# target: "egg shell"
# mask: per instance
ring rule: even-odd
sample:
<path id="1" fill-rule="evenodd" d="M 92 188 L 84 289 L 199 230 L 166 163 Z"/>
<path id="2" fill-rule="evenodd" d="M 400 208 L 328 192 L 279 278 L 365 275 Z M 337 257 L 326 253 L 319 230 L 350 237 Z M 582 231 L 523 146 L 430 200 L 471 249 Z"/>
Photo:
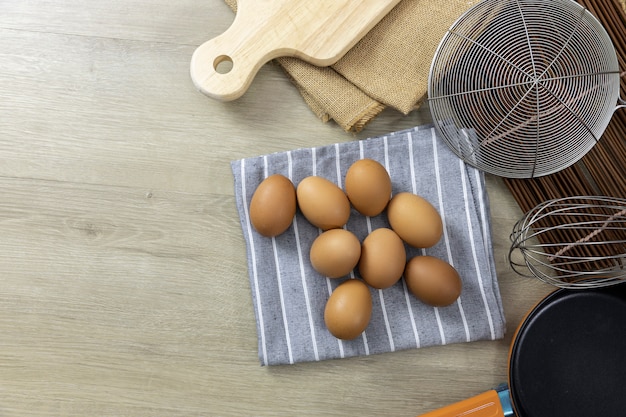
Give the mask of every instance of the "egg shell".
<path id="1" fill-rule="evenodd" d="M 360 275 L 367 284 L 378 289 L 382 289 L 390 287 L 400 280 L 406 264 L 406 253 L 404 244 L 400 238 L 393 230 L 386 228 L 380 228 L 374 230 L 364 239 L 361 250 L 361 257 L 359 261 L 358 268 Z"/>
<path id="2" fill-rule="evenodd" d="M 324 312 L 324 317 L 325 325 L 332 335 L 339 339 L 348 340 L 352 340 L 364 332 L 370 322 L 372 310 L 372 298 L 369 288 L 362 281 L 355 279 L 349 279 L 335 288 L 327 301 Z"/>
<path id="3" fill-rule="evenodd" d="M 351 232 L 344 229 L 331 229 L 320 234 L 314 241 L 310 250 L 310 260 L 313 267 L 316 271 L 325 276 L 331 278 L 339 278 L 347 275 L 355 268 L 359 260 L 361 252 L 361 244 L 358 238 Z"/>
<path id="4" fill-rule="evenodd" d="M 418 248 L 428 248 L 433 246 L 441 239 L 443 232 L 443 223 L 440 215 L 436 209 L 425 199 L 415 194 L 407 192 L 395 194 L 387 206 L 387 216 L 392 229 L 407 243 L 412 246 Z"/>
<path id="5" fill-rule="evenodd" d="M 376 216 L 383 212 L 391 197 L 392 186 L 390 177 L 383 165 L 376 161 L 371 159 L 362 159 L 352 164 L 346 173 L 345 182 L 345 189 L 349 200 L 356 210 L 360 213 L 366 216 Z"/>
<path id="6" fill-rule="evenodd" d="M 298 205 L 302 213 L 308 221 L 317 227 L 326 230 L 343 227 L 348 221 L 350 214 L 350 204 L 348 199 L 343 190 L 333 183 L 323 177 L 315 176 L 309 176 L 300 181 L 296 190 Z"/>
<path id="7" fill-rule="evenodd" d="M 268 237 L 274 237 L 286 231 L 291 224 L 295 215 L 297 206 L 296 197 L 296 191 L 292 182 L 284 176 L 279 174 L 273 174 L 265 179 L 259 184 L 254 193 L 250 202 L 249 211 L 250 220 L 254 228 L 262 235 Z"/>
<path id="8" fill-rule="evenodd" d="M 424 255 L 414 257 L 407 262 L 404 276 L 407 286 L 413 295 L 425 303 L 437 307 L 443 307 L 451 304 L 458 299 L 462 290 L 462 281 L 456 269 L 447 262 L 432 256 Z"/>

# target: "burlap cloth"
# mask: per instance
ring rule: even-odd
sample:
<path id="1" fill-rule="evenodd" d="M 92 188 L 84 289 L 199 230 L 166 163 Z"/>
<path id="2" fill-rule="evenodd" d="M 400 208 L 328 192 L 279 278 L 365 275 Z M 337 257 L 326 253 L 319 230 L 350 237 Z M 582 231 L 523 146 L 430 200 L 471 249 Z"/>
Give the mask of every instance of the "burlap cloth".
<path id="1" fill-rule="evenodd" d="M 479 0 L 403 0 L 386 16 L 359 42 L 335 64 L 329 67 L 318 67 L 295 58 L 280 58 L 275 60 L 284 70 L 294 83 L 310 108 L 323 121 L 333 120 L 347 131 L 358 132 L 387 106 L 406 114 L 420 106 L 426 98 L 429 68 L 437 46 L 447 30 L 457 18 Z M 237 0 L 224 0 L 235 12 Z"/>
<path id="2" fill-rule="evenodd" d="M 427 99 L 428 77 L 431 62 L 439 42 L 456 19 L 480 0 L 403 0 L 335 64 L 329 67 L 318 67 L 295 58 L 280 58 L 275 60 L 291 79 L 312 111 L 324 122 L 333 120 L 346 131 L 358 132 L 388 106 L 406 114 L 419 107 Z M 225 0 L 226 4 L 236 12 L 237 0 Z M 622 5 L 626 10 L 626 0 L 619 0 Z"/>

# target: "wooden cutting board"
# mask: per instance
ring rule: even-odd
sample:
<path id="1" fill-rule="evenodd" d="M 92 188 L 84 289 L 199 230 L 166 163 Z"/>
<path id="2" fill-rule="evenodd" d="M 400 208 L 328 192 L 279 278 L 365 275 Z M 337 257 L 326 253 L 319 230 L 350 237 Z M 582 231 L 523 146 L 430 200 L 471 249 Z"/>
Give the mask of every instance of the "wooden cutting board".
<path id="1" fill-rule="evenodd" d="M 239 98 L 248 88 L 260 67 L 272 59 L 286 56 L 297 57 L 317 66 L 327 66 L 336 62 L 397 4 L 400 0 L 238 0 L 237 13 L 232 25 L 222 34 L 200 45 L 193 54 L 190 67 L 191 77 L 196 87 L 205 94 L 216 99 L 227 101 Z"/>

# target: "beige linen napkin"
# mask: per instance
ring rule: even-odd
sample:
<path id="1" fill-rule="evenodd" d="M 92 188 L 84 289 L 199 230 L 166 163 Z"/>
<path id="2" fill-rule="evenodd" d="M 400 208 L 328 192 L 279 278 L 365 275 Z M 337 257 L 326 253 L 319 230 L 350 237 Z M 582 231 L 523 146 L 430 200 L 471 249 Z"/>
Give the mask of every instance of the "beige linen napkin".
<path id="1" fill-rule="evenodd" d="M 347 131 L 358 132 L 387 106 L 406 114 L 419 106 L 426 100 L 428 76 L 431 62 L 438 45 L 447 30 L 460 15 L 480 0 L 403 0 L 335 64 L 329 67 L 317 67 L 295 58 L 280 58 L 275 60 L 290 77 L 313 112 L 323 121 L 333 120 Z M 235 12 L 237 0 L 224 0 Z"/>

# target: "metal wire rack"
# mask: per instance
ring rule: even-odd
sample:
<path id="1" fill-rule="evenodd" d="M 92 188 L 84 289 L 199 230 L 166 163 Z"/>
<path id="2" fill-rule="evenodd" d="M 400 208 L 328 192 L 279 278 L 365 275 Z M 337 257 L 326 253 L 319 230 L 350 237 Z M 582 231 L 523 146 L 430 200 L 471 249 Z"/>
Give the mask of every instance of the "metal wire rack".
<path id="1" fill-rule="evenodd" d="M 615 110 L 626 105 L 619 97 L 620 77 L 619 65 L 611 39 L 599 21 L 586 9 L 572 0 L 484 0 L 471 8 L 453 24 L 440 43 L 432 63 L 428 84 L 429 105 L 435 126 L 440 136 L 461 159 L 483 171 L 508 178 L 532 178 L 554 173 L 575 163 L 595 145 L 608 125 Z"/>

